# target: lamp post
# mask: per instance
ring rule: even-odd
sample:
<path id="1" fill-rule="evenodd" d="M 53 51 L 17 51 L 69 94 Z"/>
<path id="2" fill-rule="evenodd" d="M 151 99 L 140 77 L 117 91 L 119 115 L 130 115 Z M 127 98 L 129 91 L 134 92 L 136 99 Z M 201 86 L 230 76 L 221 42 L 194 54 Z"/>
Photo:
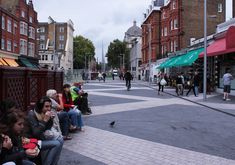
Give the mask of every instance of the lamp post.
<path id="1" fill-rule="evenodd" d="M 204 63 L 203 78 L 203 100 L 206 101 L 207 97 L 206 93 L 207 87 L 207 0 L 204 0 Z"/>
<path id="2" fill-rule="evenodd" d="M 118 56 L 122 56 L 122 61 L 123 59 L 122 64 L 122 68 L 124 72 L 125 64 L 125 54 L 121 54 Z"/>
<path id="3" fill-rule="evenodd" d="M 152 40 L 151 37 L 152 37 L 151 24 L 141 24 L 147 26 L 148 28 L 148 33 L 149 37 L 148 35 L 148 41 L 149 47 L 148 52 L 149 56 L 148 56 L 149 70 L 149 81 L 148 79 L 149 83 L 150 86 L 151 82 L 150 72 L 151 60 L 151 56 L 152 52 L 151 41 Z"/>

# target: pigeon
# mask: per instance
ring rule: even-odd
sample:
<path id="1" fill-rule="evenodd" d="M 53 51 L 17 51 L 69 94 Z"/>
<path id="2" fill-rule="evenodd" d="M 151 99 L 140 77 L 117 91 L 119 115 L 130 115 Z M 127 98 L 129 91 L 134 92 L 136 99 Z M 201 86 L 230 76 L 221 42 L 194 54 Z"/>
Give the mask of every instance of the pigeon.
<path id="1" fill-rule="evenodd" d="M 113 121 L 109 124 L 111 128 L 112 127 L 113 127 L 115 123 L 115 121 Z"/>

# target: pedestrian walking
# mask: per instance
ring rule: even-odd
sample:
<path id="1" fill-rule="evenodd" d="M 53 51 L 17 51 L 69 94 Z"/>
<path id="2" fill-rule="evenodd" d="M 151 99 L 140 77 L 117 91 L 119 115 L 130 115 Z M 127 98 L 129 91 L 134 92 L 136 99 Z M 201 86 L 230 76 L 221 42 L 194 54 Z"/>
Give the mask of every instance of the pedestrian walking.
<path id="1" fill-rule="evenodd" d="M 114 80 L 115 79 L 115 75 L 112 71 L 112 79 Z"/>
<path id="2" fill-rule="evenodd" d="M 224 95 L 223 100 L 226 101 L 226 100 L 229 101 L 230 99 L 229 100 L 229 95 L 231 88 L 231 82 L 233 79 L 233 77 L 230 73 L 230 69 L 228 68 L 226 68 L 226 71 L 224 75 L 223 74 L 223 79 L 224 91 Z"/>
<path id="3" fill-rule="evenodd" d="M 200 78 L 197 71 L 196 71 L 194 75 L 194 79 L 193 83 L 196 96 L 197 98 L 199 94 L 198 87 L 199 89 Z"/>
<path id="4" fill-rule="evenodd" d="M 193 77 L 192 72 L 189 77 L 189 81 L 188 79 L 187 84 L 188 88 L 189 88 L 187 93 L 186 96 L 188 96 L 192 89 L 195 96 L 196 98 L 196 95 L 194 85 L 194 75 Z"/>
<path id="5" fill-rule="evenodd" d="M 181 73 L 178 73 L 178 76 L 176 78 L 176 93 L 179 97 L 179 95 L 183 95 L 183 89 L 184 79 Z"/>
<path id="6" fill-rule="evenodd" d="M 101 81 L 103 76 L 102 75 L 99 71 L 98 76 L 99 83 Z"/>
<path id="7" fill-rule="evenodd" d="M 160 90 L 163 94 L 164 88 L 164 87 L 167 83 L 167 81 L 166 81 L 164 72 L 160 72 L 157 77 L 158 77 L 158 87 L 159 85 L 158 91 L 158 95 L 160 95 Z"/>
<path id="8" fill-rule="evenodd" d="M 104 83 L 106 79 L 106 75 L 107 76 L 105 72 L 102 74 L 103 78 Z"/>

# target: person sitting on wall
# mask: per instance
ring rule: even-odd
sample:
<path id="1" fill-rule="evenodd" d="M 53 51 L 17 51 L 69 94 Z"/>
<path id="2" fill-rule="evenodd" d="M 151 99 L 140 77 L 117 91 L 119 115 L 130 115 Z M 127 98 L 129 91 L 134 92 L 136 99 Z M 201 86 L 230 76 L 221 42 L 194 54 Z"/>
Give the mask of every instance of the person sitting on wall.
<path id="1" fill-rule="evenodd" d="M 70 91 L 72 98 L 73 101 L 75 105 L 78 105 L 79 109 L 82 113 L 82 114 L 86 115 L 90 115 L 92 113 L 91 110 L 88 105 L 88 93 L 84 92 L 82 88 L 82 83 L 74 83 L 73 86 L 70 87 Z"/>

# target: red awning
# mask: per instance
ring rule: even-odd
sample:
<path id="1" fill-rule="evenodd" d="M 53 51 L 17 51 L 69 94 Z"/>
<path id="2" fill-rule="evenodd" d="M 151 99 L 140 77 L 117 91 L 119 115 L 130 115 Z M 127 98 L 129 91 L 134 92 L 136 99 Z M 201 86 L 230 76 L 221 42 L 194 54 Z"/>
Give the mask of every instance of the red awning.
<path id="1" fill-rule="evenodd" d="M 223 38 L 215 41 L 210 45 L 207 48 L 207 57 L 214 56 L 222 55 L 230 53 L 235 52 L 235 44 L 234 40 L 235 34 L 235 26 L 231 26 L 227 31 L 226 36 Z M 199 56 L 199 58 L 202 58 L 204 56 L 204 52 L 202 52 Z"/>
<path id="2" fill-rule="evenodd" d="M 212 44 L 207 47 L 207 56 L 212 56 L 224 54 L 226 50 L 226 39 L 224 38 L 213 42 Z M 204 56 L 204 52 L 202 52 L 201 54 L 200 52 L 199 58 L 202 58 Z"/>

